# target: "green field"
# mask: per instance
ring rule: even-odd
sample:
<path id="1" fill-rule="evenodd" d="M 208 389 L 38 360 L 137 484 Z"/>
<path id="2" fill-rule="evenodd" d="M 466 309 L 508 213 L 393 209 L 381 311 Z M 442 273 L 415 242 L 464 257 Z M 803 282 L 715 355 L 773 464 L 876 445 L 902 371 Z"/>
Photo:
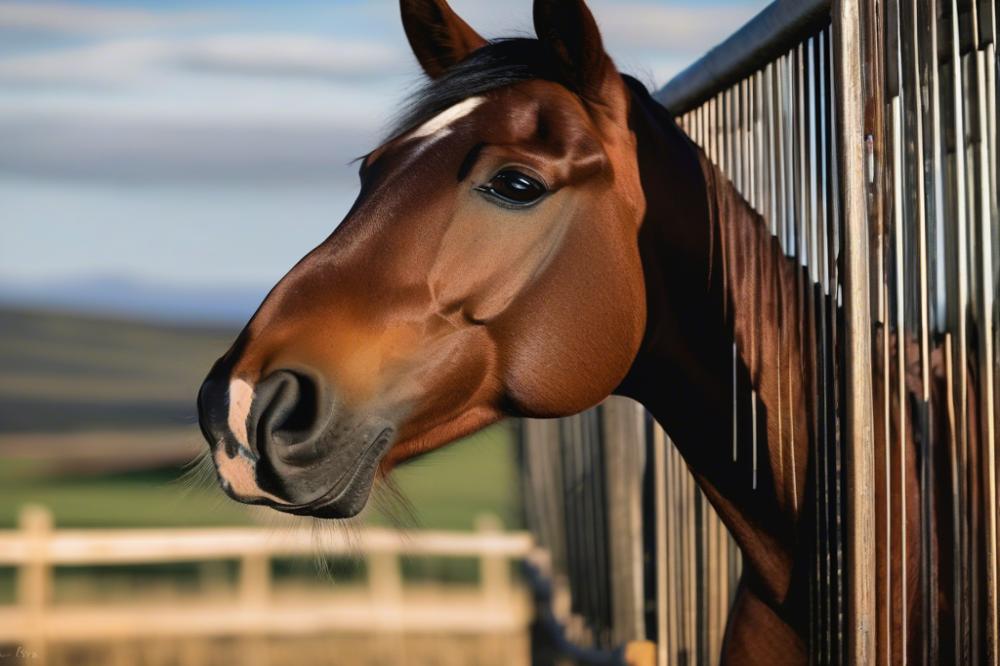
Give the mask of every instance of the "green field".
<path id="1" fill-rule="evenodd" d="M 266 510 L 248 508 L 227 499 L 212 483 L 196 485 L 180 480 L 183 462 L 202 446 L 195 420 L 194 396 L 205 371 L 235 335 L 230 331 L 164 326 L 54 313 L 0 310 L 0 528 L 15 526 L 20 508 L 27 503 L 40 503 L 52 509 L 58 526 L 95 527 L 182 526 L 274 523 L 278 515 Z M 370 523 L 401 522 L 410 527 L 470 529 L 478 513 L 495 513 L 509 526 L 519 525 L 518 493 L 511 428 L 502 424 L 408 464 L 394 472 L 393 479 L 412 510 L 402 507 L 390 493 L 378 492 L 364 520 Z"/>
<path id="2" fill-rule="evenodd" d="M 228 499 L 214 484 L 196 484 L 180 479 L 183 470 L 171 468 L 100 475 L 51 475 L 32 461 L 5 458 L 0 469 L 0 529 L 15 525 L 20 507 L 27 503 L 39 503 L 52 509 L 59 526 L 95 527 L 194 526 L 275 523 L 279 517 L 270 510 L 246 507 Z M 426 456 L 396 470 L 392 478 L 409 506 L 401 506 L 391 493 L 377 490 L 365 522 L 376 524 L 401 523 L 409 527 L 471 529 L 477 515 L 487 512 L 497 514 L 509 527 L 518 525 L 517 479 L 514 472 L 512 440 L 508 426 L 500 425 Z"/>

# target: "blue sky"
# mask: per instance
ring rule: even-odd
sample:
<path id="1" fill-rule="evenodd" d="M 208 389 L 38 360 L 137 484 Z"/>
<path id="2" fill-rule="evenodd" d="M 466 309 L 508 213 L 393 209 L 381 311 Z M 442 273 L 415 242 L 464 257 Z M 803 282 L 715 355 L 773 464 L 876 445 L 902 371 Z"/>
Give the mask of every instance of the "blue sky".
<path id="1" fill-rule="evenodd" d="M 93 275 L 131 277 L 169 285 L 271 285 L 302 255 L 334 230 L 356 195 L 356 169 L 348 162 L 370 149 L 419 76 L 400 26 L 396 0 L 184 1 L 86 3 L 0 0 L 0 280 L 8 284 L 49 282 Z M 760 0 L 593 0 L 590 5 L 603 29 L 606 45 L 621 69 L 658 86 L 768 4 Z M 530 2 L 455 0 L 451 5 L 485 36 L 530 34 Z"/>

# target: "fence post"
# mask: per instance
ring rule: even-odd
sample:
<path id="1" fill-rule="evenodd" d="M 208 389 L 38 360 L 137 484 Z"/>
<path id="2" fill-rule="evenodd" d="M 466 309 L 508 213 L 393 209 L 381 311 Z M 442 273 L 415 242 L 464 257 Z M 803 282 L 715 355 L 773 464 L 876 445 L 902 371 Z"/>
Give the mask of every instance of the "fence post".
<path id="1" fill-rule="evenodd" d="M 497 554 L 488 548 L 483 548 L 480 557 L 480 582 L 483 607 L 497 611 L 512 610 L 513 596 L 511 592 L 511 579 L 509 562 L 506 556 Z M 493 632 L 488 632 L 482 636 L 478 642 L 480 654 L 484 657 L 483 664 L 506 664 L 516 660 L 512 657 L 516 650 L 513 646 L 513 636 L 502 636 Z M 494 514 L 481 514 L 475 520 L 475 528 L 479 536 L 486 537 L 498 535 L 503 531 L 502 521 Z"/>
<path id="2" fill-rule="evenodd" d="M 481 588 L 485 605 L 494 606 L 503 606 L 508 604 L 510 600 L 511 580 L 509 565 L 506 557 L 492 553 L 488 549 L 484 549 L 480 559 Z M 496 535 L 502 533 L 502 523 L 497 516 L 490 514 L 482 514 L 475 519 L 475 526 L 479 535 L 486 536 Z"/>
<path id="3" fill-rule="evenodd" d="M 19 526 L 27 546 L 27 555 L 18 572 L 17 591 L 18 599 L 27 627 L 24 649 L 40 663 L 45 663 L 45 608 L 50 598 L 51 586 L 51 571 L 48 561 L 48 546 L 53 524 L 52 514 L 44 507 L 36 505 L 25 505 L 19 514 Z"/>
<path id="4" fill-rule="evenodd" d="M 266 604 L 270 595 L 271 580 L 270 559 L 265 553 L 252 553 L 242 556 L 240 564 L 239 587 L 240 602 L 245 607 L 259 607 Z"/>
<path id="5" fill-rule="evenodd" d="M 402 600 L 402 576 L 399 558 L 396 552 L 379 551 L 371 554 L 368 563 L 368 577 L 369 587 L 372 599 L 377 605 L 385 607 L 398 607 Z"/>
<path id="6" fill-rule="evenodd" d="M 240 559 L 239 582 L 239 600 L 243 610 L 250 616 L 261 611 L 267 604 L 270 596 L 271 580 L 271 564 L 269 555 L 262 552 L 253 552 L 245 555 Z M 266 636 L 262 636 L 251 630 L 245 633 L 241 643 L 243 655 L 242 664 L 249 666 L 264 666 L 270 663 L 269 649 Z"/>
<path id="7" fill-rule="evenodd" d="M 379 645 L 376 651 L 383 663 L 398 663 L 402 661 L 404 649 L 401 629 L 403 605 L 403 579 L 399 554 L 394 551 L 375 551 L 370 554 L 367 561 L 369 590 L 372 602 L 380 616 L 377 628 Z"/>
<path id="8" fill-rule="evenodd" d="M 845 433 L 847 462 L 848 649 L 847 662 L 857 664 L 870 664 L 875 662 L 875 529 L 873 401 L 871 366 L 871 311 L 870 306 L 868 224 L 866 201 L 863 104 L 861 0 L 834 0 L 832 6 L 837 116 L 840 179 L 843 189 L 844 239 L 844 307 L 846 347 L 844 353 L 847 380 Z"/>
<path id="9" fill-rule="evenodd" d="M 609 540 L 611 587 L 612 639 L 616 644 L 644 639 L 647 634 L 645 622 L 643 531 L 643 471 L 645 467 L 645 415 L 642 407 L 626 398 L 612 397 L 601 404 L 606 474 L 609 533 L 618 537 Z"/>

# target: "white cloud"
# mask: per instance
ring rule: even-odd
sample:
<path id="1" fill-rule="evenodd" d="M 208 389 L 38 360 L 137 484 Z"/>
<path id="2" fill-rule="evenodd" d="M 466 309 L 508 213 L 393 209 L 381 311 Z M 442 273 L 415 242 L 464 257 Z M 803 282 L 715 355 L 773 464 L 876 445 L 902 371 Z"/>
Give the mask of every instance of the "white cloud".
<path id="1" fill-rule="evenodd" d="M 161 40 L 141 39 L 131 39 L 106 42 L 80 48 L 52 50 L 30 55 L 10 57 L 0 61 L 0 80 L 34 85 L 47 84 L 87 84 L 110 85 L 133 81 L 143 76 L 149 67 L 165 59 L 170 53 L 169 43 Z"/>
<path id="2" fill-rule="evenodd" d="M 45 20 L 50 27 L 73 19 L 109 33 L 117 26 L 133 36 L 108 35 L 88 45 L 0 58 L 0 172 L 43 178 L 138 182 L 309 181 L 333 179 L 354 184 L 355 173 L 342 165 L 375 145 L 383 121 L 388 119 L 415 71 L 401 29 L 375 38 L 335 38 L 267 31 L 225 34 L 143 35 L 138 26 L 152 26 L 159 17 L 148 12 L 45 4 L 37 7 L 63 8 Z M 757 10 L 754 4 L 691 6 L 653 4 L 639 0 L 592 0 L 591 4 L 604 33 L 607 46 L 623 71 L 636 73 L 643 82 L 660 84 L 745 22 Z M 506 7 L 481 0 L 457 0 L 455 8 L 488 35 L 510 35 L 504 20 L 530 24 L 530 11 L 510 13 Z M 21 3 L 0 2 L 0 27 L 42 21 Z M 364 4 L 364 10 L 381 12 L 382 18 L 399 28 L 394 3 Z"/>
<path id="3" fill-rule="evenodd" d="M 368 133 L 344 126 L 311 124 L 299 127 L 286 125 L 216 122 L 203 120 L 197 124 L 164 123 L 159 121 L 93 117 L 70 118 L 59 116 L 8 116 L 0 119 L 0 173 L 85 182 L 217 184 L 227 182 L 250 182 L 262 184 L 336 182 L 346 186 L 356 183 L 356 167 L 349 165 L 350 160 L 371 148 Z"/>
<path id="4" fill-rule="evenodd" d="M 644 49 L 654 49 L 670 53 L 682 52 L 699 54 L 708 50 L 737 30 L 758 12 L 760 8 L 748 3 L 703 6 L 656 4 L 636 2 L 622 3 L 594 2 L 594 10 L 609 48 Z"/>
<path id="5" fill-rule="evenodd" d="M 405 60 L 405 54 L 385 44 L 369 40 L 335 40 L 296 35 L 269 34 L 265 35 L 241 35 L 219 36 L 192 42 L 181 46 L 174 55 L 174 61 L 185 63 L 201 70 L 270 75 L 291 76 L 346 77 L 367 75 L 376 72 L 400 67 Z"/>
<path id="6" fill-rule="evenodd" d="M 43 84 L 112 85 L 134 83 L 157 71 L 185 69 L 208 73 L 261 75 L 286 77 L 353 78 L 379 72 L 404 69 L 407 62 L 404 54 L 378 41 L 340 40 L 288 34 L 239 34 L 180 39 L 117 39 L 77 48 L 70 48 L 8 58 L 0 62 L 0 80 L 35 85 Z"/>
<path id="7" fill-rule="evenodd" d="M 136 9 L 100 7 L 66 3 L 9 1 L 0 3 L 0 29 L 79 35 L 99 35 L 156 29 L 193 23 L 207 18 L 209 14 L 198 12 L 187 12 L 159 13 Z"/>

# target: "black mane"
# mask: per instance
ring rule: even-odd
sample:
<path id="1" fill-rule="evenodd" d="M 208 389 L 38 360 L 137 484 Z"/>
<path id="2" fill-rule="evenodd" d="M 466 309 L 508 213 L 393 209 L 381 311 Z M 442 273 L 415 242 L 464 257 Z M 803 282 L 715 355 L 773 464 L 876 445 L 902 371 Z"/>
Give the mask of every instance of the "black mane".
<path id="1" fill-rule="evenodd" d="M 568 77 L 549 48 L 539 40 L 531 38 L 510 38 L 492 41 L 446 71 L 441 77 L 428 81 L 411 96 L 392 126 L 388 136 L 393 137 L 403 134 L 422 124 L 448 108 L 468 98 L 520 82 L 537 79 L 558 83 L 577 95 L 576 83 Z"/>

